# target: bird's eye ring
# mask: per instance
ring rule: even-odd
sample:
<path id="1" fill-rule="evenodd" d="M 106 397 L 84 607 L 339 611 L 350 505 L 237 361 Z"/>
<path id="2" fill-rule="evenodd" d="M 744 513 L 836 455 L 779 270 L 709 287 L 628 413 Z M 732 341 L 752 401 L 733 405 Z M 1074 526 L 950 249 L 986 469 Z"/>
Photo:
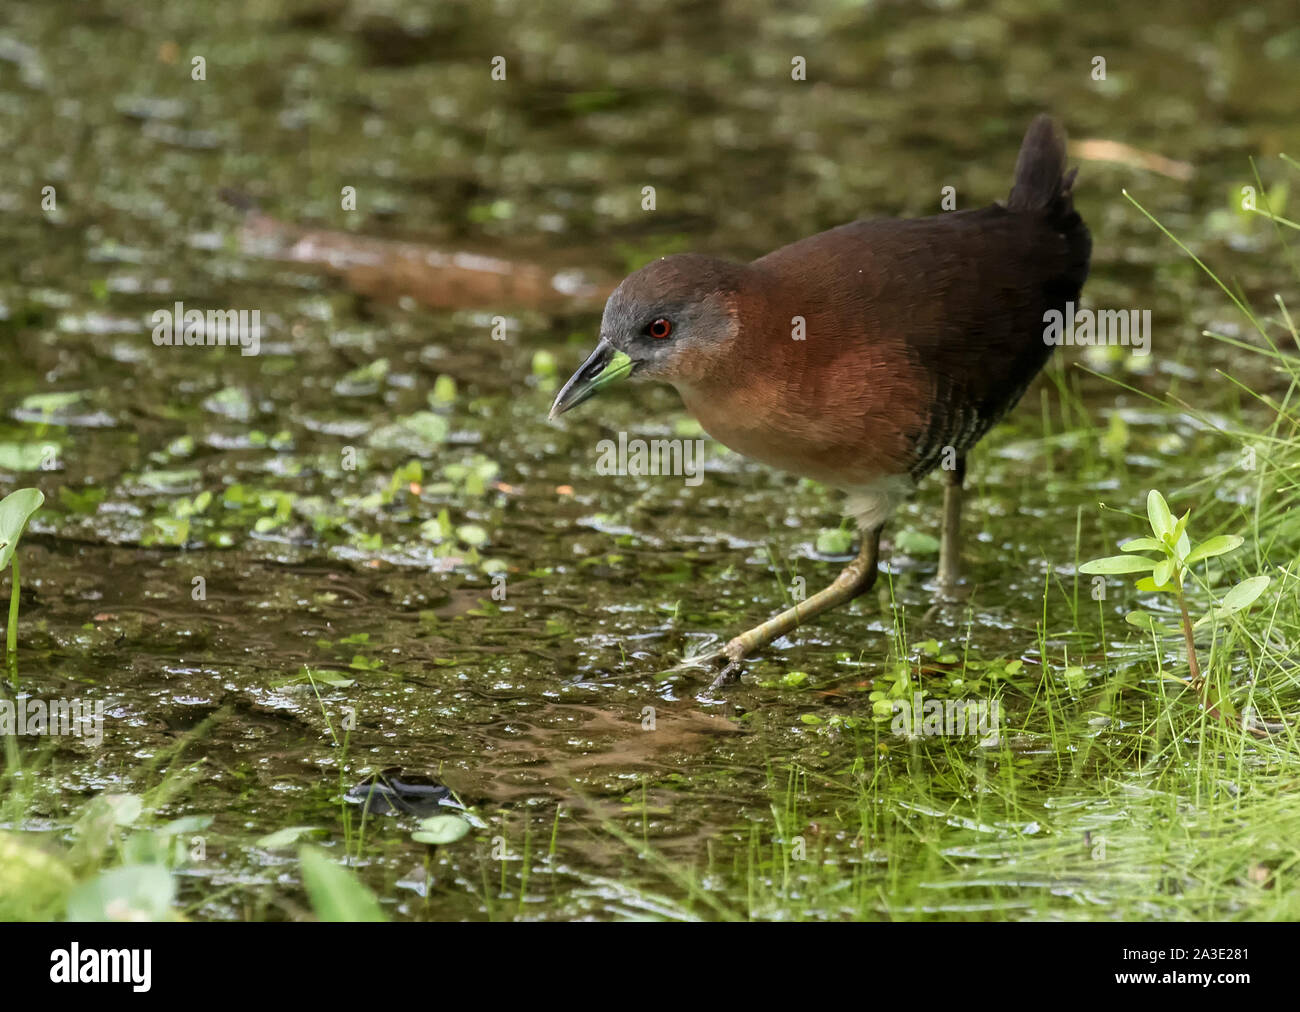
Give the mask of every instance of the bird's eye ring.
<path id="1" fill-rule="evenodd" d="M 671 321 L 665 318 L 657 318 L 647 326 L 646 333 L 651 337 L 658 339 L 666 339 L 671 333 L 672 329 L 672 325 Z"/>

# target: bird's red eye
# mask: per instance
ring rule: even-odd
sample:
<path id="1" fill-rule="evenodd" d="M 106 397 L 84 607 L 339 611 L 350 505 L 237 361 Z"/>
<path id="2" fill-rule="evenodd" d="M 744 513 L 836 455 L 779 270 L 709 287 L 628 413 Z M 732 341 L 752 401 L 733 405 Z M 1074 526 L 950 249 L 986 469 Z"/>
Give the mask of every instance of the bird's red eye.
<path id="1" fill-rule="evenodd" d="M 657 318 L 648 326 L 647 331 L 650 336 L 657 339 L 663 339 L 668 337 L 672 330 L 672 322 L 665 318 Z"/>

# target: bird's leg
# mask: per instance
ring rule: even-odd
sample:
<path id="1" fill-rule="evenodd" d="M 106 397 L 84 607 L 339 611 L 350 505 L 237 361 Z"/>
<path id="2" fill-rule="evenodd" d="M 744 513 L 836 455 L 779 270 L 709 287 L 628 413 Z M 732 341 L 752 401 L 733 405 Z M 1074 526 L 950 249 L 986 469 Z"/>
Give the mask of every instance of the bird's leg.
<path id="1" fill-rule="evenodd" d="M 956 459 L 956 467 L 944 472 L 946 478 L 939 560 L 937 576 L 939 599 L 952 599 L 957 588 L 960 566 L 960 534 L 963 488 L 966 466 L 964 456 Z"/>
<path id="2" fill-rule="evenodd" d="M 823 612 L 846 602 L 870 590 L 877 577 L 879 542 L 883 524 L 869 531 L 864 531 L 862 545 L 858 556 L 846 566 L 830 586 L 729 641 L 722 652 L 728 662 L 709 688 L 714 689 L 738 677 L 742 660 L 754 651 Z"/>

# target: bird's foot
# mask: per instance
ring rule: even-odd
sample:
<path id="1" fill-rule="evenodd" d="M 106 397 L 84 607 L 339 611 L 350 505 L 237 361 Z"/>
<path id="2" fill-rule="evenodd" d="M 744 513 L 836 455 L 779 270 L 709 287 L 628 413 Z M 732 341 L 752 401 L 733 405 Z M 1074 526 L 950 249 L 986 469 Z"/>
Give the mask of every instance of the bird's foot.
<path id="1" fill-rule="evenodd" d="M 718 654 L 717 661 L 723 665 L 720 671 L 708 687 L 707 692 L 713 692 L 725 685 L 738 680 L 742 670 L 742 663 L 748 652 L 743 636 L 731 640 Z"/>
<path id="2" fill-rule="evenodd" d="M 960 603 L 971 595 L 971 587 L 955 580 L 941 580 L 937 583 L 933 597 L 934 603 Z"/>
<path id="3" fill-rule="evenodd" d="M 697 654 L 686 656 L 677 664 L 667 670 L 672 673 L 676 673 L 696 669 L 707 669 L 715 667 L 718 663 L 724 663 L 727 659 L 724 647 Z"/>
<path id="4" fill-rule="evenodd" d="M 674 673 L 695 669 L 715 670 L 719 672 L 708 687 L 707 692 L 711 692 L 726 684 L 736 681 L 740 677 L 742 663 L 749 651 L 743 642 L 743 637 L 736 637 L 719 648 L 683 658 L 680 662 L 668 670 Z"/>
<path id="5" fill-rule="evenodd" d="M 959 584 L 955 579 L 951 580 L 940 579 L 933 594 L 931 606 L 923 616 L 923 622 L 930 622 L 943 608 L 960 604 L 970 596 L 971 590 L 970 586 Z"/>

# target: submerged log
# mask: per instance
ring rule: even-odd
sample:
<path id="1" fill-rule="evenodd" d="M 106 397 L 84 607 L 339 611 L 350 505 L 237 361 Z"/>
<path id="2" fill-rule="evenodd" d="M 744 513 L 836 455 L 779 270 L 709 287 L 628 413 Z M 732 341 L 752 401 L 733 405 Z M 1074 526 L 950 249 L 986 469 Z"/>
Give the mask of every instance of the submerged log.
<path id="1" fill-rule="evenodd" d="M 464 250 L 447 250 L 415 242 L 374 238 L 341 231 L 308 228 L 277 220 L 249 207 L 239 195 L 224 194 L 226 200 L 247 212 L 239 236 L 246 251 L 256 256 L 318 267 L 342 279 L 348 288 L 362 295 L 393 301 L 406 296 L 423 305 L 439 309 L 503 308 L 566 311 L 599 308 L 613 289 L 614 282 L 575 268 L 553 270 L 536 263 L 507 259 Z"/>

